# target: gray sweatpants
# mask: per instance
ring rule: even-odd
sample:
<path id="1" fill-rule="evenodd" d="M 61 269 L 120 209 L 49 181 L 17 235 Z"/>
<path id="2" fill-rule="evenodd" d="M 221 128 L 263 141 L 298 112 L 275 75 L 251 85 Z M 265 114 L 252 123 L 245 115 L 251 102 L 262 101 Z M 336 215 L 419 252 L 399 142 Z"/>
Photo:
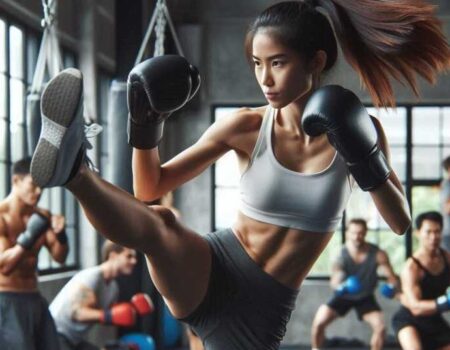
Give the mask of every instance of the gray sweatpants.
<path id="1" fill-rule="evenodd" d="M 294 308 L 298 291 L 284 286 L 264 271 L 251 259 L 231 230 L 227 229 L 209 234 L 206 238 L 212 250 L 212 264 L 208 289 L 205 298 L 196 310 L 189 316 L 181 320 L 189 324 L 202 340 L 206 350 L 277 350 L 286 330 L 286 325 Z"/>
<path id="2" fill-rule="evenodd" d="M 24 293 L 4 292 L 0 292 L 0 350 L 59 350 L 59 344 L 55 325 L 48 309 L 48 303 L 38 292 Z"/>
<path id="3" fill-rule="evenodd" d="M 98 347 L 86 341 L 83 341 L 76 345 L 72 344 L 64 335 L 60 334 L 58 334 L 60 346 L 60 350 L 101 350 Z"/>

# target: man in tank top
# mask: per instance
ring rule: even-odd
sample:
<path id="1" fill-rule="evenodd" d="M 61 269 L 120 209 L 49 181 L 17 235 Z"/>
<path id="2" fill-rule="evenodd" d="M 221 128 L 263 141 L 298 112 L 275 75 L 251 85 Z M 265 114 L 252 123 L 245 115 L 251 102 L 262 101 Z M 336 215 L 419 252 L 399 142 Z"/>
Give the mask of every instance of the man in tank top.
<path id="1" fill-rule="evenodd" d="M 355 308 L 358 318 L 368 323 L 372 329 L 371 350 L 382 349 L 384 343 L 385 325 L 381 309 L 374 296 L 374 291 L 376 287 L 378 278 L 377 273 L 378 268 L 382 268 L 389 284 L 383 287 L 391 289 L 391 295 L 395 293 L 398 279 L 393 270 L 386 252 L 365 240 L 367 232 L 367 222 L 362 219 L 352 219 L 347 226 L 346 235 L 346 242 L 338 257 L 333 263 L 330 283 L 335 292 L 333 296 L 327 303 L 320 306 L 313 321 L 311 339 L 313 349 L 320 349 L 324 342 L 326 327 L 338 317 L 343 317 L 350 309 Z"/>
<path id="2" fill-rule="evenodd" d="M 450 326 L 442 315 L 450 310 L 450 293 L 448 289 L 450 282 L 450 253 L 440 247 L 442 237 L 443 219 L 441 213 L 432 211 L 420 214 L 416 219 L 416 234 L 419 243 L 419 247 L 412 257 L 408 259 L 401 273 L 402 293 L 400 298 L 402 305 L 393 318 L 393 327 L 398 337 L 402 349 L 415 350 L 450 350 Z"/>

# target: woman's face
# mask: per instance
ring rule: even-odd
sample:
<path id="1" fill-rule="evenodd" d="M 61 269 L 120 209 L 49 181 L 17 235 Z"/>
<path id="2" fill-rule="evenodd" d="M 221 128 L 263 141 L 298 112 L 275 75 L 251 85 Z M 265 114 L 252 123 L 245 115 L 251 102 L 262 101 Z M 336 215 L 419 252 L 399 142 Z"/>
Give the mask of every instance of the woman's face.
<path id="1" fill-rule="evenodd" d="M 311 89 L 313 81 L 312 73 L 310 72 L 304 59 L 295 51 L 279 43 L 274 36 L 267 30 L 259 30 L 253 38 L 252 53 L 256 78 L 266 98 L 271 106 L 278 109 L 299 100 L 307 94 Z"/>

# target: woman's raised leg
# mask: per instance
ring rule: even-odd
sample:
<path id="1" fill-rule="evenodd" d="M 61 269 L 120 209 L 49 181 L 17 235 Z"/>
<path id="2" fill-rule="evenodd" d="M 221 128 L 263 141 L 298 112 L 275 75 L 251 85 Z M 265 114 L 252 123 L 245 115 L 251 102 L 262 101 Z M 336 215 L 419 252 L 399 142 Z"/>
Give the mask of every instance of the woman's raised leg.
<path id="1" fill-rule="evenodd" d="M 85 153 L 87 142 L 84 133 L 84 122 L 82 114 L 82 76 L 78 70 L 71 68 L 63 71 L 49 82 L 42 96 L 42 132 L 32 160 L 31 174 L 35 182 L 42 187 L 64 186 L 70 190 L 80 203 L 91 224 L 103 235 L 116 243 L 139 250 L 146 255 L 153 281 L 166 300 L 175 317 L 186 317 L 202 301 L 207 288 L 211 265 L 211 257 L 209 245 L 202 237 L 180 224 L 170 210 L 160 206 L 149 207 L 126 192 L 101 179 L 97 174 L 89 169 L 85 161 Z"/>

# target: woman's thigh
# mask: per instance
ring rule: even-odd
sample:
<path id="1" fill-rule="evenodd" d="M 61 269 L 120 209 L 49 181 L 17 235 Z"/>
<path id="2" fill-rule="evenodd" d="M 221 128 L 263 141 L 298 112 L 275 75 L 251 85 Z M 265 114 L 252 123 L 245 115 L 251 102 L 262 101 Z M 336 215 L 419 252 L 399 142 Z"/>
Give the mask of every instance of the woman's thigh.
<path id="1" fill-rule="evenodd" d="M 148 267 L 152 280 L 155 285 L 164 298 L 172 314 L 177 318 L 183 318 L 190 314 L 202 301 L 206 293 L 208 285 L 211 266 L 211 250 L 205 238 L 184 226 L 177 220 L 171 217 L 168 219 L 163 217 L 167 214 L 164 210 L 160 210 L 166 227 L 160 235 L 158 249 L 154 249 L 152 255 L 146 254 Z"/>

